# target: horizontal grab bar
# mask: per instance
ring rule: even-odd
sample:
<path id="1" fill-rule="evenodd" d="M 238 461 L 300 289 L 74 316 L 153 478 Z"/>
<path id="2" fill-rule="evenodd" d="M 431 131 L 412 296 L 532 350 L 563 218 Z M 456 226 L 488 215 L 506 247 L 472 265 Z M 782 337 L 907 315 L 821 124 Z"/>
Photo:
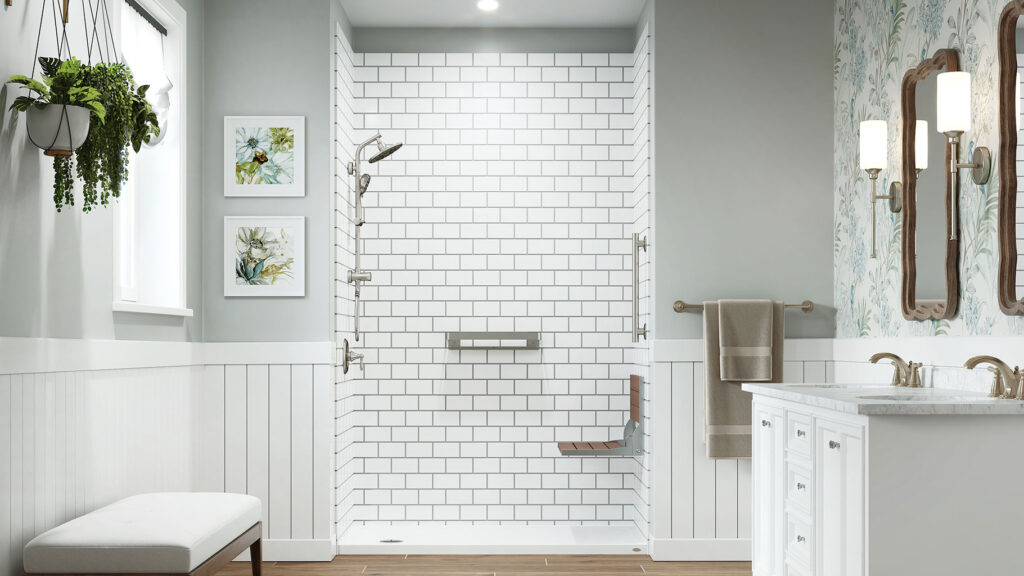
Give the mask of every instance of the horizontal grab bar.
<path id="1" fill-rule="evenodd" d="M 447 348 L 451 350 L 536 350 L 540 348 L 540 332 L 487 332 L 446 332 L 446 338 Z"/>

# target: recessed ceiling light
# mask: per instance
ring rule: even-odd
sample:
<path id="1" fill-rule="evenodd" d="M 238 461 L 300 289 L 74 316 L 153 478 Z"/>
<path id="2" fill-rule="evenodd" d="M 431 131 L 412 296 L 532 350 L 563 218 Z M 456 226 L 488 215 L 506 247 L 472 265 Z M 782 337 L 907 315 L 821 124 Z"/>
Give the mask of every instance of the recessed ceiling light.
<path id="1" fill-rule="evenodd" d="M 483 11 L 490 12 L 497 10 L 499 6 L 499 2 L 496 0 L 480 0 L 477 4 L 478 8 Z"/>

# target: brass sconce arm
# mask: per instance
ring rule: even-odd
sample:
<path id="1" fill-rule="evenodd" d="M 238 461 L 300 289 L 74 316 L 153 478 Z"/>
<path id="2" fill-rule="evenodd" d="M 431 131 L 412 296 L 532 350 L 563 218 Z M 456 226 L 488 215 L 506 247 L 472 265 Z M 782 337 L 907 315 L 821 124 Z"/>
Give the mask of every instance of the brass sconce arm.
<path id="1" fill-rule="evenodd" d="M 972 162 L 968 163 L 959 162 L 960 152 L 960 138 L 963 132 L 957 131 L 944 132 L 951 146 L 951 152 L 949 170 L 953 182 L 959 182 L 959 169 L 970 168 L 972 179 L 976 185 L 984 185 L 989 181 L 991 173 L 991 154 L 988 148 L 981 146 L 975 147 L 972 156 Z M 949 239 L 955 241 L 958 237 L 958 218 L 956 196 L 952 195 L 950 202 L 951 224 Z M 960 186 L 956 185 L 953 190 L 958 190 Z"/>

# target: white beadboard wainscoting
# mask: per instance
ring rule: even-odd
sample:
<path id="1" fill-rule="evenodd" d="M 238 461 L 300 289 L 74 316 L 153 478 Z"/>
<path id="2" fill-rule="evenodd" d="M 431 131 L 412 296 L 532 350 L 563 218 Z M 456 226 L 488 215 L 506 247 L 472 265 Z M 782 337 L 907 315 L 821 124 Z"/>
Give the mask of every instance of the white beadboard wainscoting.
<path id="1" fill-rule="evenodd" d="M 238 344 L 96 341 L 0 338 L 0 520 L 0 576 L 21 575 L 21 548 L 34 536 L 70 519 L 128 495 L 153 491 L 224 491 L 250 493 L 263 500 L 264 556 L 269 560 L 328 560 L 335 552 L 331 514 L 333 395 L 331 343 L 266 343 Z"/>
<path id="2" fill-rule="evenodd" d="M 749 561 L 751 557 L 751 468 L 749 459 L 709 459 L 706 455 L 704 436 L 704 384 L 703 341 L 699 339 L 685 340 L 656 340 L 653 344 L 654 369 L 650 402 L 654 427 L 650 439 L 652 443 L 651 524 L 649 551 L 653 559 L 669 561 Z M 792 339 L 785 342 L 785 382 L 823 382 L 827 379 L 828 363 L 832 354 L 832 341 L 827 339 Z"/>

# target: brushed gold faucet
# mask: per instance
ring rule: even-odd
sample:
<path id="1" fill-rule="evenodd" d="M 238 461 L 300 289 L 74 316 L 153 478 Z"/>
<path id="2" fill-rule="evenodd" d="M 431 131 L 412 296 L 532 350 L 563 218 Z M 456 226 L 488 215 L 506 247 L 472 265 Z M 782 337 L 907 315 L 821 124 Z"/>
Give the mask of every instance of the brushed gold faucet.
<path id="1" fill-rule="evenodd" d="M 899 356 L 895 354 L 887 352 L 881 352 L 873 355 L 868 359 L 872 363 L 876 363 L 880 360 L 884 359 L 888 359 L 895 368 L 891 385 L 893 386 L 914 387 L 921 387 L 920 377 L 917 370 L 922 364 L 913 362 L 907 363 Z"/>
<path id="2" fill-rule="evenodd" d="M 996 398 L 1024 399 L 1024 386 L 1021 382 L 1021 371 L 1019 366 L 1015 366 L 1012 371 L 1008 365 L 996 357 L 985 355 L 969 358 L 964 365 L 967 369 L 973 369 L 981 364 L 989 364 L 988 370 L 994 374 L 993 384 L 988 396 Z"/>

